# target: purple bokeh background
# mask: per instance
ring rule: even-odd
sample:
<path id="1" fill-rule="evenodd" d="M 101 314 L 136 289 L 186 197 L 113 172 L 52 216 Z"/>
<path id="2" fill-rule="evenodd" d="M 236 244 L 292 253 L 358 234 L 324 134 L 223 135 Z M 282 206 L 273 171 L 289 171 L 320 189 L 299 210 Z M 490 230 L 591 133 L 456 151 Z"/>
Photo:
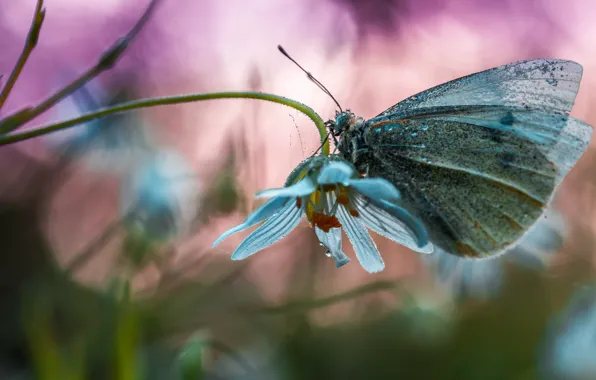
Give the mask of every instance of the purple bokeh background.
<path id="1" fill-rule="evenodd" d="M 96 79 L 103 83 L 134 72 L 140 97 L 211 91 L 258 90 L 286 96 L 306 103 L 327 119 L 334 114 L 335 104 L 275 49 L 279 43 L 330 89 L 343 107 L 351 109 L 362 117 L 371 117 L 409 95 L 454 78 L 517 60 L 540 57 L 571 59 L 584 65 L 584 77 L 572 115 L 593 125 L 596 121 L 591 94 L 596 88 L 595 2 L 589 0 L 467 1 L 429 0 L 255 0 L 163 0 L 155 15 L 114 69 Z M 143 111 L 143 119 L 164 145 L 177 149 L 188 159 L 205 185 L 211 183 L 225 163 L 231 148 L 243 147 L 245 152 L 237 170 L 246 203 L 236 214 L 212 218 L 200 230 L 180 242 L 177 255 L 182 262 L 190 255 L 227 256 L 244 235 L 232 238 L 223 245 L 223 251 L 207 249 L 217 235 L 243 219 L 255 205 L 252 194 L 261 189 L 280 186 L 293 167 L 318 147 L 318 134 L 307 118 L 285 107 L 251 101 L 226 100 L 156 108 Z M 148 2 L 138 0 L 46 0 L 47 15 L 39 43 L 6 105 L 7 112 L 40 100 L 60 86 L 64 72 L 77 73 L 92 65 L 102 51 L 131 27 Z M 67 260 L 117 217 L 118 184 L 110 177 L 87 172 L 82 166 L 65 181 L 53 202 L 46 231 L 61 259 Z M 314 236 L 305 225 L 282 242 L 255 256 L 251 269 L 267 296 L 281 297 L 282 284 L 299 259 L 306 242 L 317 248 Z M 594 216 L 594 151 L 590 149 L 564 182 L 556 203 L 572 222 L 590 233 L 596 228 Z M 36 1 L 0 0 L 0 73 L 8 74 L 21 50 Z M 391 242 L 378 240 L 388 268 L 375 278 L 397 278 L 417 275 L 423 270 L 416 254 Z M 327 276 L 324 285 L 328 291 L 346 289 L 371 277 L 357 265 L 350 265 Z M 111 266 L 100 263 L 110 263 L 115 247 L 107 246 L 105 256 L 82 271 L 80 277 L 90 282 L 102 281 Z M 20 150 L 41 161 L 53 159 L 44 138 L 18 144 Z M 2 189 L 15 188 L 19 175 L 4 176 Z M 57 115 L 50 110 L 31 125 L 57 119 Z M 332 260 L 326 260 L 322 270 L 334 270 Z"/>

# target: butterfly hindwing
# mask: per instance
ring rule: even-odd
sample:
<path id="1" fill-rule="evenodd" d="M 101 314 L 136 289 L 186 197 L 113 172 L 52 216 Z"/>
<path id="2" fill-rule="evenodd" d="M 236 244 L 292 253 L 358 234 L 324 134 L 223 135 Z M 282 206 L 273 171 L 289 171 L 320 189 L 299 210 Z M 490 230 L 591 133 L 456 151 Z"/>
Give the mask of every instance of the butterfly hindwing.
<path id="1" fill-rule="evenodd" d="M 592 128 L 563 114 L 516 107 L 485 106 L 430 109 L 425 112 L 413 112 L 411 119 L 393 120 L 386 116 L 370 120 L 364 139 L 372 152 L 368 159 L 369 175 L 385 177 L 400 189 L 412 212 L 417 212 L 429 229 L 433 242 L 447 251 L 460 256 L 483 257 L 502 250 L 520 238 L 542 213 L 557 184 L 586 148 Z"/>

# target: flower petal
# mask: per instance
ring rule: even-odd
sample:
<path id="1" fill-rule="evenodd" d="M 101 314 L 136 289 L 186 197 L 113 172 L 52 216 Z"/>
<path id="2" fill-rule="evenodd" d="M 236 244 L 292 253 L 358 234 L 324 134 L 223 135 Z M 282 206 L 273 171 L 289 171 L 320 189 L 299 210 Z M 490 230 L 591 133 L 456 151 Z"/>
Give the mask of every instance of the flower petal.
<path id="1" fill-rule="evenodd" d="M 428 234 L 421 222 L 410 214 L 405 210 L 393 204 L 381 203 L 385 207 L 381 207 L 367 200 L 362 196 L 359 195 L 354 198 L 354 202 L 361 219 L 365 226 L 380 235 L 390 239 L 415 251 L 422 253 L 432 253 L 434 249 L 433 244 L 429 242 Z"/>
<path id="2" fill-rule="evenodd" d="M 242 223 L 224 232 L 212 245 L 212 248 L 216 246 L 229 236 L 235 233 L 255 225 L 265 220 L 278 213 L 286 203 L 294 205 L 289 199 L 281 197 L 277 197 L 271 199 L 261 206 L 247 217 L 247 219 Z"/>
<path id="3" fill-rule="evenodd" d="M 327 248 L 328 252 L 335 261 L 337 269 L 338 268 L 350 262 L 350 260 L 346 254 L 341 250 L 342 246 L 342 236 L 340 228 L 332 228 L 327 234 L 316 226 L 315 231 L 317 236 L 322 244 Z"/>
<path id="4" fill-rule="evenodd" d="M 376 246 L 369 233 L 360 221 L 348 214 L 348 213 L 344 207 L 339 207 L 338 209 L 337 216 L 344 229 L 345 232 L 354 248 L 357 258 L 364 269 L 369 272 L 372 273 L 378 272 L 384 269 L 384 263 Z"/>
<path id="5" fill-rule="evenodd" d="M 90 168 L 96 170 L 128 175 L 138 165 L 142 165 L 153 153 L 156 144 L 149 135 L 145 123 L 134 113 L 110 115 L 84 123 L 77 127 L 51 134 L 45 137 L 53 149 L 73 158 L 83 159 Z M 96 83 L 92 81 L 76 91 L 68 97 L 62 100 L 55 106 L 61 119 L 76 117 L 88 112 L 97 110 L 108 103 L 108 95 Z"/>
<path id="6" fill-rule="evenodd" d="M 307 176 L 295 184 L 287 187 L 278 188 L 274 189 L 268 189 L 257 193 L 255 197 L 258 198 L 281 197 L 301 197 L 309 195 L 313 193 L 316 189 L 316 184 Z"/>
<path id="7" fill-rule="evenodd" d="M 317 183 L 322 185 L 329 184 L 342 184 L 348 181 L 354 173 L 354 169 L 347 164 L 342 162 L 337 161 L 333 161 L 324 166 L 319 175 L 317 179 Z"/>
<path id="8" fill-rule="evenodd" d="M 280 212 L 271 217 L 261 226 L 244 239 L 234 252 L 232 256 L 232 260 L 241 260 L 255 253 L 280 240 L 298 226 L 302 218 L 303 208 L 297 208 L 293 202 L 287 202 Z"/>
<path id="9" fill-rule="evenodd" d="M 392 201 L 400 198 L 400 193 L 390 182 L 382 178 L 364 178 L 360 179 L 353 179 L 348 181 L 348 185 L 350 186 L 359 193 L 369 198 L 374 201 L 387 200 Z"/>
<path id="10" fill-rule="evenodd" d="M 132 173 L 124 178 L 120 200 L 121 214 L 127 217 L 128 221 L 135 224 L 147 237 L 153 240 L 167 239 L 185 232 L 196 216 L 198 209 L 198 183 L 192 169 L 176 151 L 162 150 L 156 152 Z"/>

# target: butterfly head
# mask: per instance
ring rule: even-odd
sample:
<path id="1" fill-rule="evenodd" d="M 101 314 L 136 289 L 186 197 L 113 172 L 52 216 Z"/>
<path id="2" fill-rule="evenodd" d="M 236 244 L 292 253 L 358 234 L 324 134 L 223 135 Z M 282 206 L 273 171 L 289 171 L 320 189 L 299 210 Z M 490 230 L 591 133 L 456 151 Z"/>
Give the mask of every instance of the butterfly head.
<path id="1" fill-rule="evenodd" d="M 330 120 L 327 122 L 327 126 L 330 132 L 336 137 L 342 136 L 346 132 L 354 128 L 358 124 L 361 118 L 357 118 L 349 109 L 345 111 L 336 111 L 335 120 Z"/>
<path id="2" fill-rule="evenodd" d="M 348 110 L 343 112 L 337 111 L 336 112 L 335 120 L 333 124 L 333 128 L 331 132 L 336 136 L 340 136 L 344 132 L 348 130 L 351 124 L 355 118 L 355 115 Z"/>
<path id="3" fill-rule="evenodd" d="M 334 140 L 337 148 L 342 156 L 347 160 L 355 164 L 359 161 L 357 156 L 363 152 L 364 145 L 363 134 L 364 136 L 365 121 L 362 117 L 358 117 L 349 110 L 344 111 L 336 111 L 335 120 L 329 120 L 326 124 L 330 133 Z M 355 151 L 359 154 L 354 155 Z"/>

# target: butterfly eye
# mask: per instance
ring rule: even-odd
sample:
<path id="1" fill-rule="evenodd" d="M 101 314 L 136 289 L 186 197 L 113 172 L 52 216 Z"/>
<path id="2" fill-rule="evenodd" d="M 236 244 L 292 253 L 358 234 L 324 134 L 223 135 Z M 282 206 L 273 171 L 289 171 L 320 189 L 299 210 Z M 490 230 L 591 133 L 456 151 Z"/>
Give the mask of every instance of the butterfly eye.
<path id="1" fill-rule="evenodd" d="M 341 124 L 337 124 L 336 122 L 333 126 L 332 131 L 334 136 L 340 136 L 343 132 L 345 129 L 345 127 Z"/>

